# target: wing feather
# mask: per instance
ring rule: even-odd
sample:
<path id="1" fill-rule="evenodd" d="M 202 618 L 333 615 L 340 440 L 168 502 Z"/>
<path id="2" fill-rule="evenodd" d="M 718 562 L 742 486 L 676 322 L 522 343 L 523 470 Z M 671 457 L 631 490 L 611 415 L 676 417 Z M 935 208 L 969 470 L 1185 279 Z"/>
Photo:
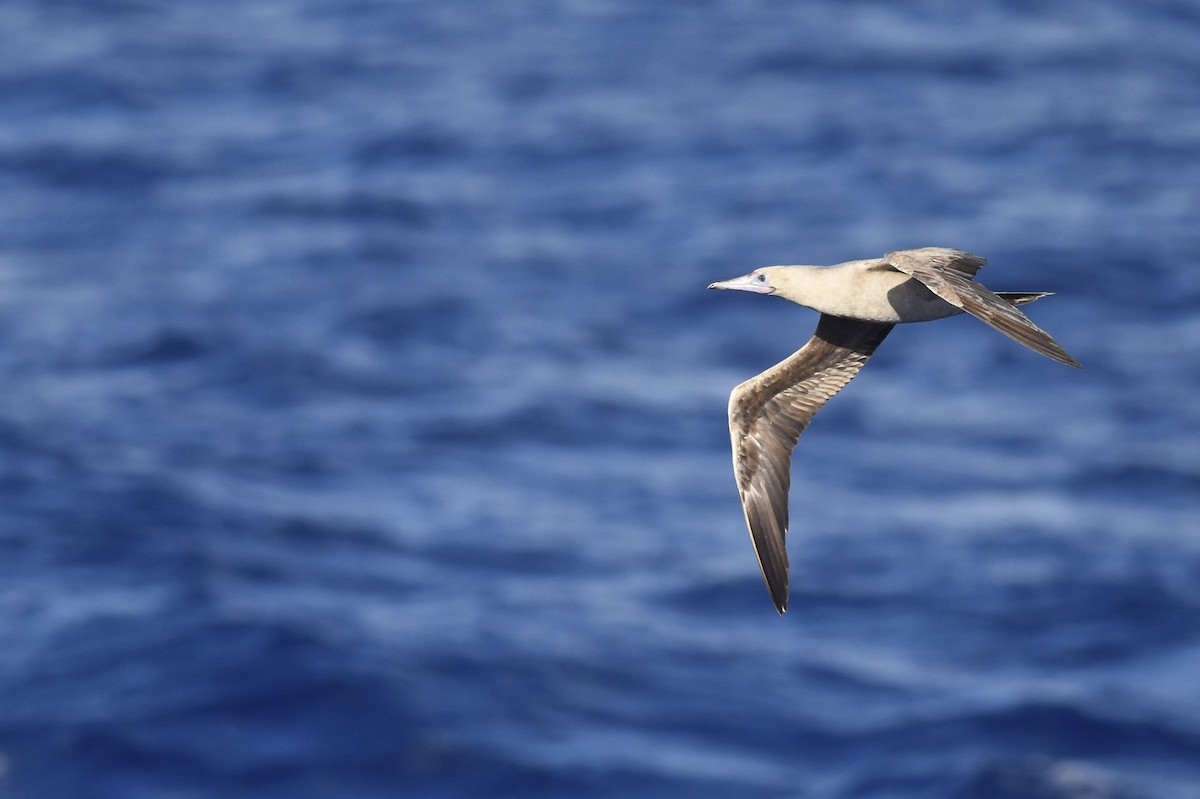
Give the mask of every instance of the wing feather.
<path id="1" fill-rule="evenodd" d="M 973 279 L 986 260 L 962 251 L 942 248 L 927 248 L 889 253 L 883 257 L 884 262 L 919 281 L 940 298 L 970 314 L 1005 335 L 1037 352 L 1066 365 L 1081 368 L 1081 364 L 1049 335 L 1013 305 Z"/>
<path id="2" fill-rule="evenodd" d="M 771 597 L 780 614 L 786 611 L 789 593 L 786 536 L 789 527 L 788 502 L 792 453 L 802 433 L 822 406 L 855 377 L 893 326 L 822 315 L 813 338 L 791 357 L 733 389 L 729 410 L 735 476 L 752 542 Z"/>

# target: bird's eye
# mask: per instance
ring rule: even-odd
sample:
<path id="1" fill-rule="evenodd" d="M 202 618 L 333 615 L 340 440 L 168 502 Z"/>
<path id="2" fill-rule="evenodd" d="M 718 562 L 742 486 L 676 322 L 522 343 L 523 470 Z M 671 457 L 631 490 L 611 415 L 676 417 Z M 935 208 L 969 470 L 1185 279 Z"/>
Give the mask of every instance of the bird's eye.
<path id="1" fill-rule="evenodd" d="M 766 283 L 766 278 L 765 274 L 760 273 L 756 275 L 756 280 L 760 283 Z"/>

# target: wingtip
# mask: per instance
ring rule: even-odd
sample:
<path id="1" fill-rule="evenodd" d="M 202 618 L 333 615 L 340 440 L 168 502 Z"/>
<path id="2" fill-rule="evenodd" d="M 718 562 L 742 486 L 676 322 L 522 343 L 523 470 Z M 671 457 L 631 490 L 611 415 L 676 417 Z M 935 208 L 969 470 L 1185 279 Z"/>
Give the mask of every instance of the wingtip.
<path id="1" fill-rule="evenodd" d="M 773 604 L 779 615 L 782 616 L 787 613 L 789 598 L 789 591 L 786 585 L 778 593 L 774 590 L 770 591 Z M 769 590 L 772 587 L 768 586 Z"/>
<path id="2" fill-rule="evenodd" d="M 1083 365 L 1064 349 L 1058 346 L 1057 351 L 1044 353 L 1056 361 L 1065 365 L 1078 369 L 1083 369 Z"/>

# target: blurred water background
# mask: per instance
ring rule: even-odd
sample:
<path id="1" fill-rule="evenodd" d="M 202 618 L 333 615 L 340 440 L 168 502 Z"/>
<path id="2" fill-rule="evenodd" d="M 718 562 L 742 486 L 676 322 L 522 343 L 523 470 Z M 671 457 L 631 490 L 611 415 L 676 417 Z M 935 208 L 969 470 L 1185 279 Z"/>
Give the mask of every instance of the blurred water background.
<path id="1" fill-rule="evenodd" d="M 0 797 L 38 797 L 1064 797 L 1200 797 L 1200 5 L 1182 0 L 1027 3 L 536 0 L 496 2 L 5 0 L 0 21 Z M 1029 312 L 1087 366 L 1081 373 L 1037 356 L 968 318 L 900 329 L 806 435 L 794 466 L 791 613 L 775 615 L 753 559 L 730 470 L 724 405 L 730 388 L 807 341 L 816 315 L 773 299 L 705 292 L 706 283 L 773 263 L 829 263 L 931 244 L 985 254 L 992 289 L 1058 291 Z"/>

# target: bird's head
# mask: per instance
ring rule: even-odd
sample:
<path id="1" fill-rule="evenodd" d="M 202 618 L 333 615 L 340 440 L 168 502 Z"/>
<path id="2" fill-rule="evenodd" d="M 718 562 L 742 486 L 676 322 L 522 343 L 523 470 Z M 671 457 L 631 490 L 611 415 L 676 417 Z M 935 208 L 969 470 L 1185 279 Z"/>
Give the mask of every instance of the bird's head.
<path id="1" fill-rule="evenodd" d="M 778 290 L 772 279 L 776 267 L 764 267 L 755 270 L 746 275 L 723 281 L 714 282 L 708 285 L 708 289 L 745 291 L 762 294 L 771 294 Z"/>

